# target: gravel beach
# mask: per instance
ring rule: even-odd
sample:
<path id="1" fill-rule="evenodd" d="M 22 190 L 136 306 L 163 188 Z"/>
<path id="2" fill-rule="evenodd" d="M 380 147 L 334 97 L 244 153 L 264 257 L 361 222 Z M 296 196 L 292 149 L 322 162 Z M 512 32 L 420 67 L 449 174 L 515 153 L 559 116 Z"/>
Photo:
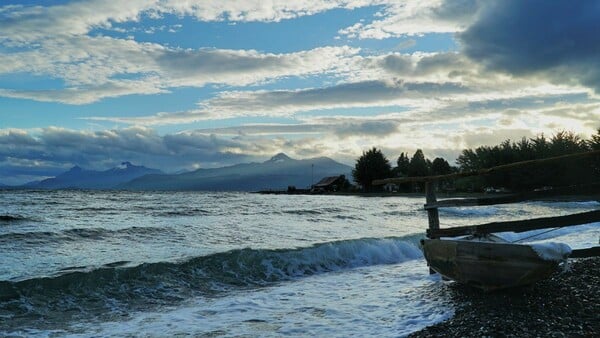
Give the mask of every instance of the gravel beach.
<path id="1" fill-rule="evenodd" d="M 552 277 L 531 286 L 487 293 L 455 283 L 448 283 L 445 287 L 456 308 L 455 314 L 452 318 L 414 333 L 409 337 L 471 337 L 496 336 L 537 337 L 600 337 L 600 257 L 584 259 L 571 260 L 566 270 L 555 273 Z"/>

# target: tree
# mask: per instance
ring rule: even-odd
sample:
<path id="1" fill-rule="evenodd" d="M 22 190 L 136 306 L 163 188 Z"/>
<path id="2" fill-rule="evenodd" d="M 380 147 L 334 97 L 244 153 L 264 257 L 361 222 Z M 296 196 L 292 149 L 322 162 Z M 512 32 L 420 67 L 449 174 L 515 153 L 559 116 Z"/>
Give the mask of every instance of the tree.
<path id="1" fill-rule="evenodd" d="M 408 174 L 410 177 L 421 176 L 429 176 L 429 170 L 427 162 L 421 149 L 418 149 L 413 156 L 410 161 L 408 169 Z"/>
<path id="2" fill-rule="evenodd" d="M 591 150 L 600 150 L 600 129 L 599 127 L 596 134 L 591 136 L 593 137 L 591 139 L 589 142 L 590 151 Z"/>
<path id="3" fill-rule="evenodd" d="M 590 150 L 600 150 L 600 129 L 599 127 L 596 134 L 592 136 L 591 140 L 589 140 L 589 146 Z M 595 156 L 594 162 L 593 167 L 594 165 L 595 178 L 600 179 L 600 156 Z"/>
<path id="4" fill-rule="evenodd" d="M 496 146 L 482 146 L 473 150 L 469 149 L 463 150 L 457 161 L 462 171 L 472 171 L 515 162 L 545 158 L 582 152 L 600 148 L 600 129 L 597 135 L 593 135 L 590 140 L 585 140 L 572 132 L 560 131 L 548 140 L 543 134 L 531 139 L 522 138 L 518 143 L 507 140 Z M 496 187 L 505 187 L 516 191 L 533 189 L 546 186 L 552 186 L 557 187 L 570 185 L 585 184 L 589 182 L 596 182 L 600 177 L 600 159 L 589 159 L 556 161 L 550 164 L 536 164 L 507 171 L 499 171 L 480 177 L 477 183 L 474 177 L 470 182 L 476 182 L 478 189 L 491 186 Z"/>
<path id="5" fill-rule="evenodd" d="M 444 175 L 452 173 L 452 170 L 450 165 L 445 159 L 438 157 L 433 160 L 431 167 L 431 174 L 434 175 Z"/>
<path id="6" fill-rule="evenodd" d="M 365 191 L 373 191 L 372 181 L 378 179 L 384 179 L 392 176 L 392 171 L 388 159 L 384 156 L 382 152 L 375 147 L 363 153 L 362 156 L 358 158 L 352 173 L 354 181 L 361 185 Z"/>
<path id="7" fill-rule="evenodd" d="M 396 174 L 398 174 L 395 176 L 403 177 L 408 176 L 408 170 L 410 163 L 410 161 L 408 157 L 408 153 L 403 153 L 405 152 L 401 153 L 397 160 Z"/>

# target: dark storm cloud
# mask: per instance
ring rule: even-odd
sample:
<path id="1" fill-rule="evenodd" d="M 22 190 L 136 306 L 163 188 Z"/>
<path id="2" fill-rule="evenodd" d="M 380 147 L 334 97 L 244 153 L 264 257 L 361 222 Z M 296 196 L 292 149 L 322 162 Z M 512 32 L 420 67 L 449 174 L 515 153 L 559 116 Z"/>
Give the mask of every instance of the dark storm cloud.
<path id="1" fill-rule="evenodd" d="M 517 76 L 525 76 L 534 74 L 546 76 L 556 83 L 576 83 L 593 88 L 596 92 L 600 92 L 600 1 L 586 1 L 504 0 L 486 4 L 475 23 L 458 35 L 466 55 L 472 59 L 483 64 L 489 69 L 507 72 Z"/>

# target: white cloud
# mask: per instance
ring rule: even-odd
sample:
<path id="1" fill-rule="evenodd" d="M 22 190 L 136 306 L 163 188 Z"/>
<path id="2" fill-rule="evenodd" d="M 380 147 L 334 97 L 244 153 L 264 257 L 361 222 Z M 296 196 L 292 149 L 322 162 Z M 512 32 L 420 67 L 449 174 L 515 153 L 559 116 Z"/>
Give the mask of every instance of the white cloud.
<path id="1" fill-rule="evenodd" d="M 173 14 L 181 16 L 193 16 L 202 21 L 245 21 L 274 22 L 318 13 L 336 8 L 345 8 L 349 9 L 383 3 L 386 1 L 352 0 L 317 1 L 309 0 L 296 1 L 274 0 L 267 2 L 259 0 L 229 1 L 193 0 L 182 1 L 176 0 L 129 0 L 124 2 L 109 0 L 89 0 L 51 6 L 0 6 L 0 40 L 7 40 L 16 43 L 24 43 L 42 40 L 49 37 L 62 36 L 80 36 L 85 35 L 94 28 L 109 28 L 115 23 L 138 21 L 143 16 L 158 18 L 165 14 Z"/>
<path id="2" fill-rule="evenodd" d="M 388 5 L 380 16 L 382 17 L 369 23 L 360 22 L 339 31 L 339 34 L 352 38 L 369 39 L 383 39 L 392 37 L 420 35 L 430 33 L 452 33 L 464 30 L 474 18 L 479 6 L 479 1 L 475 0 L 408 0 L 410 1 L 394 2 Z"/>
<path id="3" fill-rule="evenodd" d="M 324 47 L 311 50 L 284 54 L 262 53 L 251 50 L 233 50 L 211 49 L 189 50 L 166 48 L 159 45 L 104 37 L 78 37 L 67 39 L 55 39 L 46 41 L 40 44 L 40 48 L 32 51 L 0 54 L 0 74 L 30 73 L 40 76 L 47 76 L 64 80 L 66 87 L 43 91 L 29 91 L 6 89 L 0 90 L 0 95 L 44 101 L 54 101 L 72 104 L 90 103 L 106 97 L 113 97 L 132 94 L 154 94 L 164 92 L 170 88 L 189 86 L 201 87 L 211 83 L 239 86 L 253 84 L 289 76 L 306 76 L 331 72 L 343 65 L 345 59 L 357 53 L 358 49 L 346 47 Z"/>
<path id="4" fill-rule="evenodd" d="M 131 0 L 124 2 L 119 2 L 108 0 L 93 0 L 89 1 L 79 1 L 67 4 L 51 6 L 5 7 L 0 14 L 3 18 L 0 22 L 0 40 L 6 40 L 18 43 L 24 43 L 43 40 L 48 37 L 86 35 L 93 27 L 110 27 L 111 23 L 131 21 L 137 20 L 141 12 L 151 9 L 153 5 L 156 5 L 156 1 L 142 0 Z"/>
<path id="5" fill-rule="evenodd" d="M 0 75 L 28 74 L 62 80 L 63 85 L 49 90 L 18 90 L 14 88 L 2 88 L 0 95 L 11 97 L 76 104 L 89 103 L 105 98 L 133 94 L 155 94 L 171 88 L 186 86 L 204 86 L 210 83 L 239 86 L 254 84 L 290 76 L 306 76 L 331 72 L 342 65 L 344 59 L 358 53 L 358 49 L 346 47 L 325 47 L 285 54 L 263 53 L 251 50 L 203 49 L 181 49 L 153 43 L 143 43 L 128 39 L 88 35 L 93 28 L 110 28 L 116 23 L 137 21 L 146 17 L 158 17 L 163 14 L 192 15 L 201 20 L 279 21 L 283 19 L 312 14 L 338 7 L 351 8 L 368 5 L 369 1 L 313 1 L 299 2 L 275 1 L 267 3 L 260 1 L 200 1 L 136 0 L 123 3 L 106 0 L 94 0 L 51 6 L 0 6 L 0 43 L 8 48 L 0 54 Z"/>
<path id="6" fill-rule="evenodd" d="M 331 0 L 327 1 L 317 0 L 298 0 L 294 1 L 282 0 L 273 0 L 269 1 L 255 0 L 233 1 L 216 1 L 194 0 L 184 1 L 169 0 L 165 1 L 161 1 L 157 7 L 160 12 L 173 13 L 181 15 L 191 15 L 202 21 L 222 21 L 222 20 L 246 22 L 251 21 L 274 22 L 318 13 L 337 8 L 344 8 L 349 9 L 387 3 L 389 1 L 363 0 Z"/>
<path id="7" fill-rule="evenodd" d="M 0 96 L 15 98 L 28 99 L 45 102 L 58 102 L 70 104 L 87 104 L 106 98 L 134 94 L 154 94 L 165 93 L 165 90 L 157 87 L 148 78 L 140 81 L 123 80 L 117 81 L 108 81 L 100 85 L 92 86 L 80 86 L 57 90 L 22 90 L 0 89 Z"/>

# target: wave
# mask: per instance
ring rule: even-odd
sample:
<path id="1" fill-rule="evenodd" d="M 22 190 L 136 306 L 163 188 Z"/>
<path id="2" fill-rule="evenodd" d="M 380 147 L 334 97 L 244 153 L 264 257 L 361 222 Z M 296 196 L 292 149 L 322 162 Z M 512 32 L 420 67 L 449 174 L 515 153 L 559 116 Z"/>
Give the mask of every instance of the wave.
<path id="1" fill-rule="evenodd" d="M 204 209 L 194 208 L 188 208 L 190 209 L 172 210 L 156 212 L 152 213 L 152 216 L 159 217 L 168 217 L 189 216 L 198 216 L 209 215 L 212 213 L 209 211 Z"/>
<path id="2" fill-rule="evenodd" d="M 124 209 L 118 209 L 111 207 L 100 207 L 86 206 L 84 207 L 76 207 L 67 209 L 67 210 L 79 212 L 106 212 L 121 211 Z"/>
<path id="3" fill-rule="evenodd" d="M 451 207 L 449 208 L 443 208 L 439 209 L 440 215 L 455 216 L 465 216 L 482 217 L 486 217 L 496 215 L 498 212 L 498 208 L 494 207 L 479 207 L 475 208 L 471 207 Z"/>
<path id="4" fill-rule="evenodd" d="M 85 312 L 86 307 L 102 308 L 108 311 L 114 311 L 116 307 L 131 307 L 137 304 L 170 304 L 174 301 L 180 301 L 197 294 L 208 296 L 236 288 L 257 287 L 311 275 L 360 267 L 384 264 L 394 264 L 423 257 L 418 245 L 421 234 L 396 238 L 374 238 L 342 241 L 319 244 L 309 247 L 289 249 L 241 249 L 197 257 L 181 262 L 169 262 L 147 263 L 136 266 L 127 266 L 127 262 L 117 262 L 96 268 L 74 267 L 63 270 L 57 275 L 18 281 L 0 281 L 0 312 L 19 314 L 43 315 L 49 311 L 60 312 L 74 303 Z"/>
<path id="5" fill-rule="evenodd" d="M 165 233 L 172 232 L 172 229 L 161 227 L 135 227 L 113 230 L 102 228 L 76 228 L 65 230 L 59 232 L 43 231 L 19 232 L 15 232 L 0 234 L 0 243 L 5 242 L 13 242 L 18 241 L 30 244 L 32 243 L 39 244 L 55 244 L 63 242 L 68 242 L 80 240 L 99 240 L 116 237 L 125 236 L 133 236 L 138 239 L 141 236 L 150 236 L 165 235 Z"/>
<path id="6" fill-rule="evenodd" d="M 332 207 L 327 207 L 329 208 L 311 209 L 293 209 L 283 210 L 282 213 L 296 215 L 313 215 L 334 214 L 338 214 L 343 213 L 346 211 L 344 209 Z"/>
<path id="7" fill-rule="evenodd" d="M 0 222 L 7 222 L 5 223 L 14 222 L 18 222 L 30 220 L 30 218 L 19 215 L 15 215 L 5 214 L 4 215 L 0 215 Z"/>
<path id="8" fill-rule="evenodd" d="M 555 208 L 572 209 L 581 209 L 596 208 L 600 208 L 600 201 L 596 201 L 592 200 L 593 201 L 545 201 L 531 202 L 532 204 L 536 204 Z"/>

